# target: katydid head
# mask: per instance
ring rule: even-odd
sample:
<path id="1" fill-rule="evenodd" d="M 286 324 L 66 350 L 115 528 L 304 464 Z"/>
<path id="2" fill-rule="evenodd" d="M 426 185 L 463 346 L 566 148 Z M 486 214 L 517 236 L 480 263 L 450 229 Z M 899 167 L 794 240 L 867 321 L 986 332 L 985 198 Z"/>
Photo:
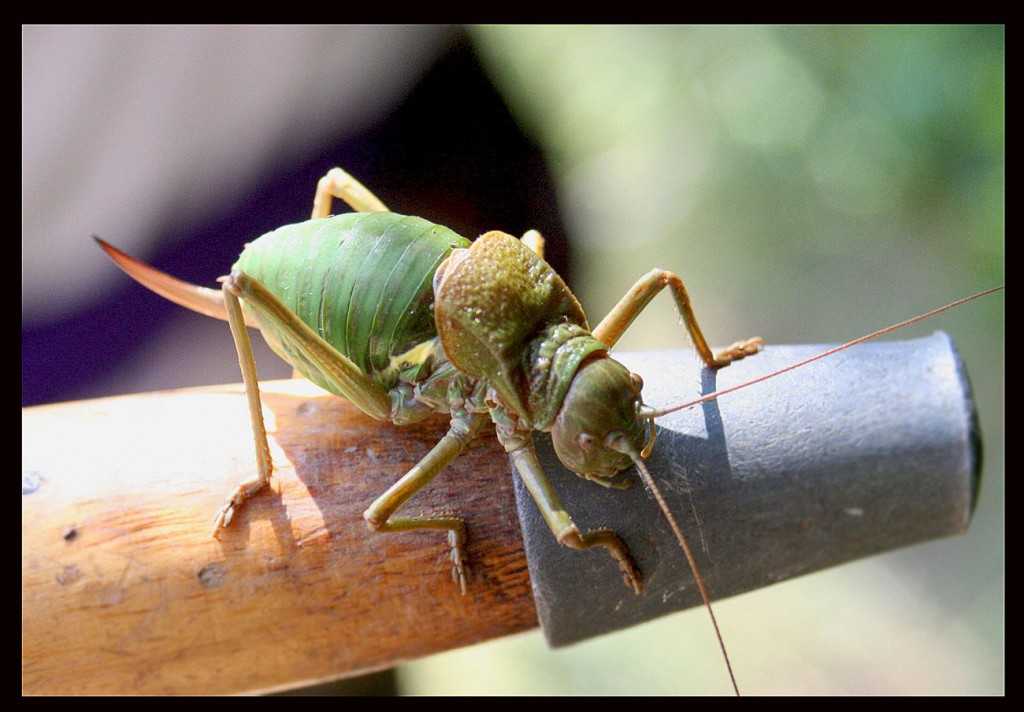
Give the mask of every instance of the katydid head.
<path id="1" fill-rule="evenodd" d="M 553 445 L 560 460 L 570 470 L 589 479 L 609 478 L 633 464 L 634 460 L 630 453 L 641 453 L 648 438 L 646 420 L 637 416 L 641 406 L 642 379 L 621 364 L 606 356 L 596 354 L 591 358 L 586 359 L 575 374 L 551 430 Z"/>

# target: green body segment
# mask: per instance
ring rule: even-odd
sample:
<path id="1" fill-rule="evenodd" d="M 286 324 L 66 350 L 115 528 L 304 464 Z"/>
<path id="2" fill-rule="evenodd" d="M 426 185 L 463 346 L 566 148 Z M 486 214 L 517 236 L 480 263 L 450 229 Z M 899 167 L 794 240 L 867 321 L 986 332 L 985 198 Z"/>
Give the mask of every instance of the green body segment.
<path id="1" fill-rule="evenodd" d="M 580 361 L 589 353 L 606 348 L 589 334 L 587 319 L 579 303 L 552 268 L 518 239 L 493 231 L 477 239 L 468 252 L 452 259 L 436 281 L 435 290 L 438 301 L 436 322 L 449 359 L 462 373 L 491 383 L 509 407 L 541 430 L 552 421 Z M 572 351 L 576 358 L 566 357 Z"/>
<path id="2" fill-rule="evenodd" d="M 416 364 L 397 357 L 419 348 L 426 349 L 413 355 L 413 361 L 426 358 L 437 336 L 434 318 L 432 278 L 439 265 L 455 248 L 468 247 L 471 242 L 446 228 L 417 217 L 410 217 L 387 212 L 345 214 L 282 227 L 249 244 L 233 267 L 261 282 L 295 315 L 353 363 L 388 389 L 393 388 L 403 367 Z M 314 383 L 333 391 L 312 365 L 299 358 L 288 344 L 289 336 L 264 324 L 260 328 L 271 348 Z"/>

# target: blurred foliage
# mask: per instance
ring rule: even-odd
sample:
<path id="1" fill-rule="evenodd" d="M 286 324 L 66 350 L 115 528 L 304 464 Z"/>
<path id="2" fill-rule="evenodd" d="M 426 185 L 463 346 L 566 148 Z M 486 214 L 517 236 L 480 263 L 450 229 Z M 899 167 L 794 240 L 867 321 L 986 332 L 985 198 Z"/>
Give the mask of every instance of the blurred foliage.
<path id="1" fill-rule="evenodd" d="M 727 298 L 712 287 L 700 292 L 749 304 L 769 279 L 773 288 L 806 290 L 799 278 L 809 262 L 843 266 L 842 283 L 868 286 L 875 272 L 926 269 L 929 282 L 945 269 L 973 273 L 983 284 L 999 281 L 1002 270 L 1003 136 L 1003 30 L 999 27 L 767 27 L 521 26 L 479 28 L 477 35 L 486 63 L 517 115 L 550 158 L 578 251 L 577 270 L 592 277 L 576 285 L 586 305 L 602 314 L 625 287 L 609 288 L 660 263 L 689 279 L 712 281 L 699 275 L 704 270 L 731 284 Z M 916 266 L 895 261 L 881 249 L 898 240 L 902 249 L 925 252 L 945 262 L 944 269 L 915 254 Z"/>
<path id="2" fill-rule="evenodd" d="M 760 333 L 771 343 L 842 342 L 1004 281 L 1004 29 L 999 26 L 486 26 L 472 30 L 482 61 L 528 134 L 542 147 L 558 184 L 559 199 L 572 237 L 574 288 L 595 323 L 641 275 L 656 265 L 676 272 L 685 280 L 706 333 L 717 344 Z M 742 689 L 773 693 L 989 693 L 1002 691 L 1003 301 L 999 295 L 897 335 L 900 339 L 942 328 L 953 334 L 971 371 L 988 440 L 984 490 L 971 533 L 962 540 L 920 546 L 718 604 Z M 700 612 L 692 612 L 563 652 L 533 657 L 525 649 L 543 646 L 535 637 L 458 653 L 453 677 L 439 672 L 444 655 L 406 673 L 419 691 L 583 693 L 707 693 L 728 691 L 717 650 Z M 625 349 L 676 348 L 685 343 L 669 298 L 653 303 L 619 344 Z"/>

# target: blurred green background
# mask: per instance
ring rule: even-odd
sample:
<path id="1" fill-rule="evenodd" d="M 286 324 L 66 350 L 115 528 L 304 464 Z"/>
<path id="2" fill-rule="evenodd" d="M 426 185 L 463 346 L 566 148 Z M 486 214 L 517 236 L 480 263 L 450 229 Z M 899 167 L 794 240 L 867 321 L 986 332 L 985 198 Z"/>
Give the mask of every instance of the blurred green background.
<path id="1" fill-rule="evenodd" d="M 644 272 L 660 266 L 683 277 L 707 337 L 718 346 L 758 333 L 769 343 L 841 343 L 1004 281 L 1004 28 L 996 26 L 559 26 L 173 27 L 28 27 L 23 30 L 23 400 L 28 403 L 239 380 L 231 342 L 222 324 L 180 313 L 154 337 L 141 334 L 165 305 L 129 288 L 87 238 L 95 232 L 144 259 L 170 255 L 179 262 L 162 268 L 209 285 L 244 242 L 283 222 L 305 219 L 315 178 L 333 164 L 346 166 L 393 206 L 446 223 L 472 237 L 491 229 L 544 228 L 553 254 L 570 245 L 563 271 L 595 323 Z M 945 329 L 961 350 L 975 389 L 986 446 L 981 497 L 968 535 L 887 554 L 718 603 L 716 609 L 741 690 L 753 694 L 1001 694 L 1004 690 L 1004 298 L 1000 293 L 904 330 L 898 340 Z M 707 615 L 694 610 L 553 653 L 536 631 L 399 667 L 398 691 L 409 694 L 729 694 L 730 688 Z M 478 74 L 486 77 L 530 143 L 523 162 L 509 162 L 486 142 L 505 128 L 490 104 L 479 115 L 457 101 Z M 622 350 L 677 348 L 687 345 L 670 299 L 662 297 L 624 334 Z M 468 58 L 475 74 L 448 74 L 451 88 L 418 114 L 403 114 L 423 83 L 454 54 Z M 373 134 L 368 127 L 411 115 L 427 129 L 411 139 L 391 128 Z M 471 160 L 432 139 L 442 125 L 475 152 Z M 502 212 L 513 201 L 525 205 L 533 223 L 523 226 Z M 226 256 L 200 253 L 215 233 L 228 244 Z M 286 376 L 283 364 L 260 360 L 262 378 Z M 286 188 L 280 155 L 302 162 Z M 472 207 L 465 223 L 450 223 L 447 214 L 458 204 Z M 94 315 L 80 327 L 56 314 L 84 310 Z M 60 358 L 90 340 L 98 344 L 92 355 Z M 487 177 L 510 185 L 506 194 L 482 189 Z M 264 218 L 256 212 L 273 204 L 287 214 Z M 224 217 L 202 233 L 200 219 Z"/>
<path id="2" fill-rule="evenodd" d="M 709 338 L 719 344 L 757 333 L 771 343 L 840 343 L 1004 281 L 1004 39 L 1001 27 L 605 27 L 479 27 L 472 32 L 489 72 L 526 130 L 541 145 L 553 172 L 572 241 L 573 286 L 589 314 L 602 316 L 641 274 L 657 265 L 682 275 Z M 998 294 L 892 336 L 903 339 L 941 329 L 953 334 L 972 376 L 987 442 L 983 489 L 971 531 L 962 539 L 925 544 L 722 602 L 716 608 L 742 691 L 767 694 L 989 694 L 1002 692 L 1004 679 L 1003 558 L 1003 297 Z M 706 613 L 695 610 L 553 654 L 531 636 L 432 658 L 404 669 L 401 680 L 420 693 L 716 694 L 730 691 Z M 623 337 L 621 349 L 671 348 L 685 344 L 670 299 L 662 298 Z"/>

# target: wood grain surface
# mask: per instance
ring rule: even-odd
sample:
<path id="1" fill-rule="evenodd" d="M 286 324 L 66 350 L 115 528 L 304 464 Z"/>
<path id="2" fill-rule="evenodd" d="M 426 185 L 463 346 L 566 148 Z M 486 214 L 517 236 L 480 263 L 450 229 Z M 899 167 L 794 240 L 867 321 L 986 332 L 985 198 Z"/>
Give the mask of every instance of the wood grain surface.
<path id="1" fill-rule="evenodd" d="M 23 409 L 23 691 L 27 694 L 189 694 L 250 693 L 345 677 L 535 627 L 537 622 L 514 504 L 508 460 L 492 433 L 485 433 L 402 512 L 455 511 L 468 518 L 473 582 L 466 597 L 451 580 L 446 538 L 436 532 L 373 534 L 361 519 L 364 508 L 426 453 L 447 429 L 445 417 L 405 429 L 373 421 L 344 400 L 326 394 L 305 381 L 263 383 L 264 407 L 276 470 L 271 486 L 248 502 L 218 539 L 211 536 L 213 517 L 236 484 L 254 473 L 254 454 L 242 386 L 205 387 Z"/>

